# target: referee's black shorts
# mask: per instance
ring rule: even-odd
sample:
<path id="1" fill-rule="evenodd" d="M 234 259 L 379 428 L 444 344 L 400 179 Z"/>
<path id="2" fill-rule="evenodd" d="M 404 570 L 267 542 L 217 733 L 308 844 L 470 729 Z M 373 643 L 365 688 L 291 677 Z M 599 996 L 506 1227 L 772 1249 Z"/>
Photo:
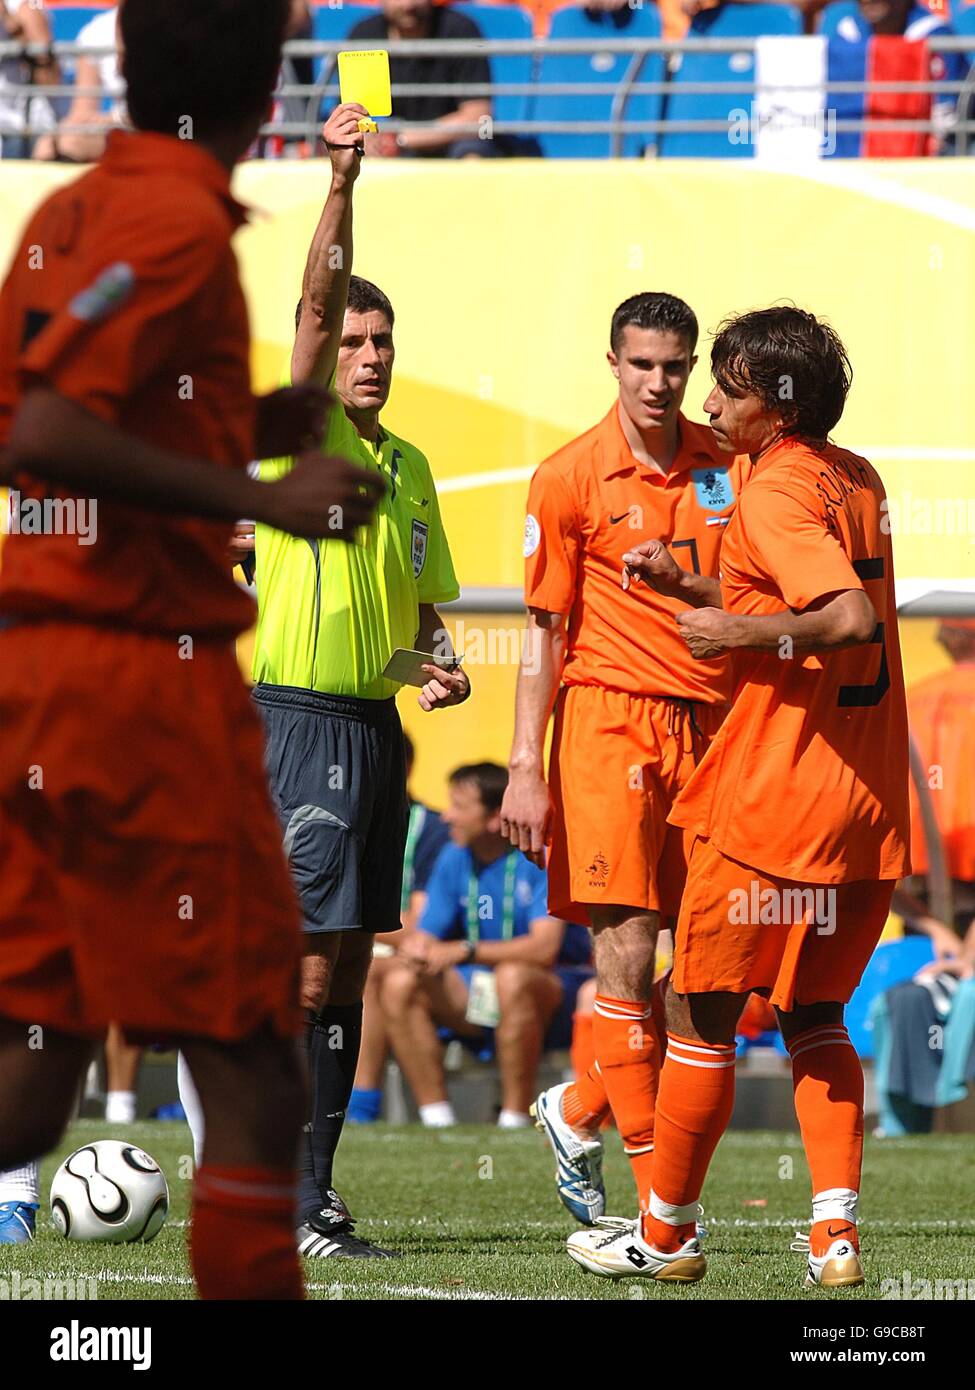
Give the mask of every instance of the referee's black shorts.
<path id="1" fill-rule="evenodd" d="M 285 849 L 301 900 L 306 933 L 358 930 L 387 932 L 399 929 L 403 865 L 409 817 L 403 735 L 395 700 L 371 701 L 323 694 L 295 687 L 257 684 L 252 694 L 266 727 L 266 761 L 272 794 L 282 827 Z"/>

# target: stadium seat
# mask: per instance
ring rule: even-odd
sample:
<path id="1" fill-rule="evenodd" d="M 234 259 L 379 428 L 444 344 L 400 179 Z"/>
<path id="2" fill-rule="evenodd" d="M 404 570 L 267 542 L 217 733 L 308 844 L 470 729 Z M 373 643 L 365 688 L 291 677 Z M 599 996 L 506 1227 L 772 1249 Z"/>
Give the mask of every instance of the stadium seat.
<path id="1" fill-rule="evenodd" d="M 486 38 L 516 40 L 533 38 L 532 20 L 528 13 L 516 7 L 467 3 L 459 3 L 452 6 L 454 10 L 465 15 L 476 23 Z M 489 61 L 493 83 L 530 84 L 533 79 L 533 58 L 530 53 L 492 56 Z M 496 121 L 522 121 L 530 118 L 531 98 L 527 93 L 521 96 L 503 95 L 492 99 L 492 114 Z"/>
<path id="2" fill-rule="evenodd" d="M 898 940 L 882 943 L 876 948 L 852 997 L 845 1010 L 845 1021 L 851 1041 L 861 1058 L 873 1056 L 873 1043 L 868 1021 L 869 1007 L 877 996 L 893 986 L 910 979 L 923 966 L 933 960 L 934 955 L 930 939 L 926 936 L 912 935 Z"/>
<path id="3" fill-rule="evenodd" d="M 855 0 L 836 0 L 827 5 L 820 14 L 816 28 L 817 32 L 828 37 L 835 36 L 843 19 L 847 17 L 855 18 L 859 17 L 859 7 Z"/>
<path id="4" fill-rule="evenodd" d="M 321 41 L 337 41 L 345 38 L 353 27 L 362 20 L 376 14 L 376 6 L 358 4 L 343 4 L 337 7 L 322 5 L 312 7 L 312 38 Z M 332 65 L 333 59 L 319 60 L 318 71 L 321 75 L 323 64 Z"/>
<path id="5" fill-rule="evenodd" d="M 106 7 L 82 6 L 66 6 L 48 7 L 45 11 L 51 24 L 53 38 L 55 42 L 71 42 L 76 39 L 84 26 L 104 12 Z"/>
<path id="6" fill-rule="evenodd" d="M 664 59 L 658 52 L 641 55 L 600 53 L 599 39 L 610 38 L 658 39 L 661 33 L 659 15 L 655 5 L 646 3 L 638 8 L 594 14 L 573 7 L 554 13 L 549 38 L 592 40 L 592 53 L 544 56 L 539 71 L 539 91 L 534 104 L 535 118 L 559 122 L 611 119 L 614 93 L 571 96 L 545 93 L 545 84 L 619 82 L 628 72 L 636 57 L 639 65 L 635 80 L 646 83 L 664 81 Z M 610 134 L 543 133 L 539 138 L 543 153 L 551 158 L 605 158 L 611 154 L 612 142 Z M 629 120 L 660 120 L 662 94 L 629 96 L 622 115 Z M 659 136 L 652 132 L 625 135 L 621 153 L 632 158 L 654 150 Z"/>
<path id="7" fill-rule="evenodd" d="M 972 47 L 967 51 L 966 56 L 970 64 L 975 64 L 975 3 L 956 10 L 951 19 L 951 26 L 958 35 L 973 38 Z"/>
<path id="8" fill-rule="evenodd" d="M 667 119 L 674 122 L 705 121 L 722 122 L 722 129 L 698 132 L 667 131 L 663 136 L 659 150 L 663 157 L 753 157 L 753 147 L 750 142 L 733 143 L 728 137 L 728 127 L 733 111 L 750 111 L 755 97 L 754 86 L 730 92 L 706 94 L 684 91 L 683 87 L 705 83 L 753 83 L 755 57 L 749 52 L 736 53 L 686 53 L 679 58 L 676 70 L 672 72 L 666 104 Z M 756 37 L 762 35 L 797 35 L 802 33 L 802 19 L 798 10 L 789 5 L 726 3 L 717 9 L 698 14 L 692 21 L 689 34 L 703 38 Z"/>

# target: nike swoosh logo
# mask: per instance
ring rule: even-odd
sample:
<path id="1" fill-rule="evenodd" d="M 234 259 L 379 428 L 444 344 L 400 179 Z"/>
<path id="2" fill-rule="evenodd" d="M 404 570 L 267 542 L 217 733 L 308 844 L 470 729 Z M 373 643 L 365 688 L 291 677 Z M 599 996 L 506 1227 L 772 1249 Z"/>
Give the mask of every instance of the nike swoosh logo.
<path id="1" fill-rule="evenodd" d="M 831 1238 L 835 1238 L 853 1229 L 852 1225 L 848 1224 L 843 1226 L 842 1226 L 835 1232 L 830 1225 L 828 1228 L 827 1234 Z"/>
<path id="2" fill-rule="evenodd" d="M 617 524 L 628 517 L 630 514 L 628 511 L 619 516 L 610 516 L 610 524 Z"/>

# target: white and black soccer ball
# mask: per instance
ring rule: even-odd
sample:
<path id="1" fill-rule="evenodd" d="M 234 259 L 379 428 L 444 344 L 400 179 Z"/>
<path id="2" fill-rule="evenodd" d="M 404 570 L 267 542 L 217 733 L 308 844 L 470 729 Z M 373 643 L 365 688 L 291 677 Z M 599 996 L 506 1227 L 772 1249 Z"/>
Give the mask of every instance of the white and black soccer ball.
<path id="1" fill-rule="evenodd" d="M 70 1240 L 120 1243 L 147 1242 L 155 1237 L 164 1224 L 169 1208 L 169 1192 L 165 1177 L 155 1160 L 141 1148 L 119 1140 L 99 1140 L 77 1149 L 60 1166 L 53 1179 L 50 1196 L 52 1219 L 58 1231 Z"/>

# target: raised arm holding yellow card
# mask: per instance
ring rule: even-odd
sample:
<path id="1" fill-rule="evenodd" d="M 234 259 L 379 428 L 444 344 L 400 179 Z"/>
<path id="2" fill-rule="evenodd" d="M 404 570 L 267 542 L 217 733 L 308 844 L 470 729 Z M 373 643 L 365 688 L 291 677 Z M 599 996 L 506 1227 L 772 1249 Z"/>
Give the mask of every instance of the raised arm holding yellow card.
<path id="1" fill-rule="evenodd" d="M 368 117 L 392 115 L 391 85 L 388 53 L 384 50 L 349 50 L 337 53 L 340 88 L 340 99 L 343 104 L 358 104 L 365 108 L 370 116 L 359 120 L 358 127 L 361 132 L 377 133 L 379 127 Z"/>

